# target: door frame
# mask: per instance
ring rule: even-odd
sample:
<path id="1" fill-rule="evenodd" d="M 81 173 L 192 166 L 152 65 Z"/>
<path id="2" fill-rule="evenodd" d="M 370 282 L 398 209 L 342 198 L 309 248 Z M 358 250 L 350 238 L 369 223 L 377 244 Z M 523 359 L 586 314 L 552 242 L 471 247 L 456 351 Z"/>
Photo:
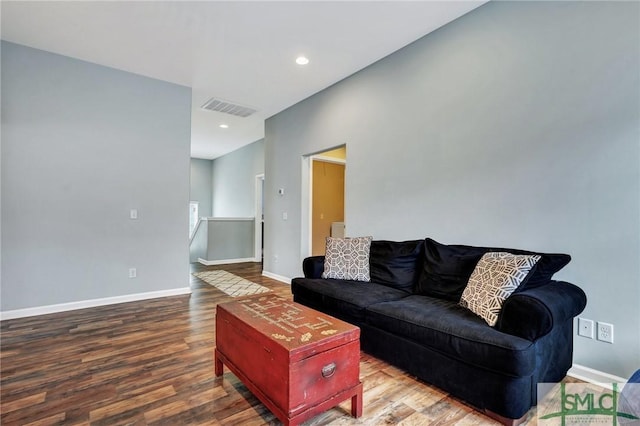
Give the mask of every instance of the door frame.
<path id="1" fill-rule="evenodd" d="M 254 262 L 262 262 L 262 250 L 264 214 L 263 198 L 265 174 L 263 173 L 255 176 L 255 182 L 254 227 Z"/>
<path id="2" fill-rule="evenodd" d="M 301 251 L 302 259 L 310 256 L 312 252 L 312 228 L 313 224 L 312 215 L 313 189 L 313 160 L 328 162 L 345 165 L 345 207 L 346 205 L 346 168 L 347 160 L 322 155 L 324 152 L 331 151 L 341 146 L 332 148 L 313 154 L 303 156 L 302 166 L 301 207 Z M 346 222 L 346 207 L 345 209 L 345 224 Z"/>

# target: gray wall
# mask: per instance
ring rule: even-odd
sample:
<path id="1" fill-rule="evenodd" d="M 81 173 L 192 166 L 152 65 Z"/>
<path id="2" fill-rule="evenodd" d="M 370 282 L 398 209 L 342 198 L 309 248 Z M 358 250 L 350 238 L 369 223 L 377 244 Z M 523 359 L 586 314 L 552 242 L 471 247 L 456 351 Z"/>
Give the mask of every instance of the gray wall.
<path id="1" fill-rule="evenodd" d="M 212 208 L 214 217 L 255 217 L 255 181 L 256 175 L 264 173 L 264 139 L 243 147 L 226 155 L 213 160 L 213 191 Z"/>
<path id="2" fill-rule="evenodd" d="M 208 240 L 206 260 L 210 261 L 231 260 L 254 258 L 254 221 L 246 219 L 238 219 L 234 220 L 208 220 Z"/>
<path id="3" fill-rule="evenodd" d="M 430 236 L 442 242 L 515 247 L 532 250 L 570 253 L 574 260 L 555 277 L 581 285 L 590 299 L 584 317 L 615 324 L 615 344 L 575 337 L 575 363 L 627 378 L 638 367 L 640 348 L 640 270 L 637 263 L 640 258 L 640 47 L 639 2 L 491 2 L 347 79 L 267 120 L 265 143 L 266 176 L 265 187 L 265 271 L 289 277 L 301 275 L 302 156 L 347 143 L 346 214 L 349 235 L 372 235 L 377 239 L 406 239 Z M 279 187 L 287 188 L 284 196 L 275 195 Z M 288 220 L 282 220 L 282 211 L 288 211 Z"/>
<path id="4" fill-rule="evenodd" d="M 192 158 L 190 162 L 190 201 L 199 201 L 199 217 L 210 217 L 212 213 L 212 160 L 198 159 Z"/>
<path id="5" fill-rule="evenodd" d="M 187 88 L 9 43 L 2 42 L 2 311 L 92 299 L 188 287 L 188 212 L 191 91 Z M 129 267 L 137 267 L 138 279 L 128 279 Z M 138 220 L 129 220 L 129 211 L 138 208 Z"/>

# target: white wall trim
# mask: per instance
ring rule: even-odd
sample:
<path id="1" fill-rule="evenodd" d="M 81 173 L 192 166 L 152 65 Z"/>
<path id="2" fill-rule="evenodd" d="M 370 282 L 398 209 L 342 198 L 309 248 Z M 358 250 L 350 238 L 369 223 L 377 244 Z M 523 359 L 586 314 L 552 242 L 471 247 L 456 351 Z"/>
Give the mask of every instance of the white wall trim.
<path id="1" fill-rule="evenodd" d="M 224 259 L 216 260 L 206 260 L 202 258 L 198 258 L 198 262 L 206 266 L 220 265 L 229 264 L 241 263 L 250 262 L 256 262 L 255 258 L 252 257 L 250 258 Z"/>
<path id="2" fill-rule="evenodd" d="M 303 156 L 301 166 L 301 242 L 300 253 L 302 258 L 305 258 L 311 255 L 312 251 L 312 205 L 313 171 L 313 165 L 312 156 Z"/>
<path id="3" fill-rule="evenodd" d="M 200 220 L 207 221 L 253 221 L 256 219 L 253 217 L 204 217 Z"/>
<path id="4" fill-rule="evenodd" d="M 332 163 L 346 165 L 346 159 L 343 159 L 332 157 L 320 155 L 313 155 L 312 158 L 314 160 Z"/>
<path id="5" fill-rule="evenodd" d="M 567 375 L 574 378 L 605 387 L 612 390 L 612 383 L 626 383 L 627 379 L 577 364 L 573 364 Z"/>
<path id="6" fill-rule="evenodd" d="M 290 284 L 291 282 L 291 278 L 280 275 L 267 271 L 263 270 L 262 273 L 263 276 L 282 282 L 286 284 Z"/>
<path id="7" fill-rule="evenodd" d="M 114 304 L 179 295 L 192 293 L 190 287 L 179 288 L 142 293 L 133 294 L 80 301 L 51 305 L 13 310 L 0 312 L 0 320 L 5 320 L 70 311 L 75 310 Z"/>

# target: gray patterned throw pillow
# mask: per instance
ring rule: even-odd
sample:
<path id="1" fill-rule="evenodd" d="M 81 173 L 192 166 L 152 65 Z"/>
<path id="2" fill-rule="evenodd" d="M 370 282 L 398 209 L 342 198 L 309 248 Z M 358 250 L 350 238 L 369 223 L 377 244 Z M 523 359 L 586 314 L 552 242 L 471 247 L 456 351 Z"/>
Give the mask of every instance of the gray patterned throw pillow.
<path id="1" fill-rule="evenodd" d="M 469 279 L 468 283 L 463 292 L 459 304 L 481 317 L 492 327 L 496 324 L 503 303 L 523 282 L 542 256 L 536 255 L 515 255 L 504 252 L 490 252 L 483 255 L 477 264 Z"/>
<path id="2" fill-rule="evenodd" d="M 343 238 L 326 237 L 326 248 L 324 268 L 322 278 L 331 278 L 349 280 L 366 281 L 370 281 L 370 271 L 369 260 L 372 237 L 369 236 L 365 237 Z"/>

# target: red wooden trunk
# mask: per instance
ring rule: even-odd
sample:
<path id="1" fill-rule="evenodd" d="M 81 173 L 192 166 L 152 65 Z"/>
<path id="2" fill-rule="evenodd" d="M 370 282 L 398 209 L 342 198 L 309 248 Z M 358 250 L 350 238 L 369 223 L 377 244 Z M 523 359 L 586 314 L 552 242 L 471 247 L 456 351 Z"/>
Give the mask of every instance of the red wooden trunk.
<path id="1" fill-rule="evenodd" d="M 352 414 L 357 417 L 362 413 L 362 386 L 359 380 L 359 328 L 314 310 L 274 295 L 263 294 L 218 305 L 216 315 L 216 375 L 221 375 L 223 363 L 285 424 L 297 424 L 348 399 L 352 398 Z"/>

